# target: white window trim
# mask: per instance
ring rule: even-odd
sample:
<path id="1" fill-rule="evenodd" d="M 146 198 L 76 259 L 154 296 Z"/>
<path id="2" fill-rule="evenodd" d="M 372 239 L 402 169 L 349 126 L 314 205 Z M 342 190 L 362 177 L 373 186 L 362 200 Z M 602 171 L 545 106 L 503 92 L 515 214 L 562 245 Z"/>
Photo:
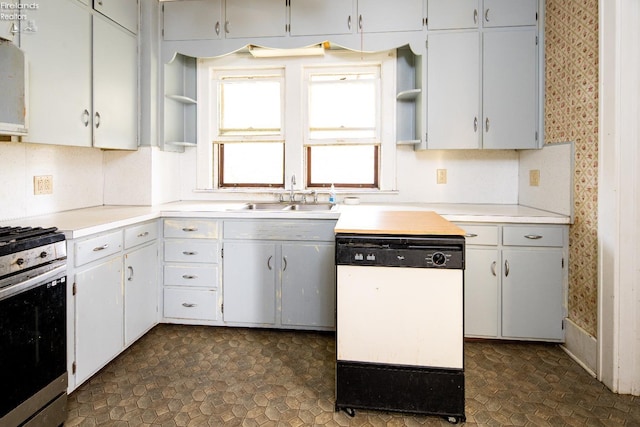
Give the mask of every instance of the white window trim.
<path id="1" fill-rule="evenodd" d="M 358 53 L 342 51 L 328 52 L 323 59 L 311 62 L 309 58 L 277 58 L 256 60 L 248 54 L 235 54 L 213 59 L 199 59 L 197 69 L 198 99 L 197 130 L 198 134 L 196 184 L 198 190 L 212 190 L 218 192 L 249 192 L 280 191 L 272 189 L 244 189 L 218 188 L 218 178 L 213 141 L 215 137 L 212 131 L 215 125 L 212 121 L 215 117 L 216 98 L 212 96 L 215 89 L 213 84 L 212 67 L 232 69 L 254 68 L 262 70 L 284 68 L 286 88 L 296 87 L 298 90 L 285 89 L 284 105 L 292 105 L 300 102 L 304 89 L 304 67 L 318 68 L 322 66 L 350 65 L 380 65 L 381 80 L 380 125 L 380 166 L 379 177 L 380 189 L 349 190 L 350 193 L 361 192 L 396 191 L 396 161 L 395 128 L 396 106 L 395 102 L 396 82 L 396 51 L 392 51 L 370 54 L 364 58 Z M 283 133 L 285 140 L 285 185 L 287 189 L 291 176 L 295 173 L 297 185 L 296 189 L 303 189 L 306 184 L 305 153 L 304 116 L 301 109 L 289 109 L 285 108 L 284 126 Z"/>

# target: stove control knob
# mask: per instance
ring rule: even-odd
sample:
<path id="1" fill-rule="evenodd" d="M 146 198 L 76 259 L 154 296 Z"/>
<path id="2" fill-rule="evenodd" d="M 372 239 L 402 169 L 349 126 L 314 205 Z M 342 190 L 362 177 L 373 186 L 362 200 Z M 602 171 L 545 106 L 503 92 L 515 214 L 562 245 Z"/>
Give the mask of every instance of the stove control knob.
<path id="1" fill-rule="evenodd" d="M 22 258 L 18 258 L 16 261 L 16 263 L 18 266 L 22 266 L 25 262 L 26 261 Z"/>
<path id="2" fill-rule="evenodd" d="M 446 261 L 446 259 L 445 255 L 441 252 L 435 252 L 432 256 L 432 260 L 433 264 L 437 266 L 441 266 L 445 265 Z"/>
<path id="3" fill-rule="evenodd" d="M 43 258 L 47 258 L 48 254 L 46 251 L 44 251 L 40 253 L 39 257 L 45 259 Z"/>

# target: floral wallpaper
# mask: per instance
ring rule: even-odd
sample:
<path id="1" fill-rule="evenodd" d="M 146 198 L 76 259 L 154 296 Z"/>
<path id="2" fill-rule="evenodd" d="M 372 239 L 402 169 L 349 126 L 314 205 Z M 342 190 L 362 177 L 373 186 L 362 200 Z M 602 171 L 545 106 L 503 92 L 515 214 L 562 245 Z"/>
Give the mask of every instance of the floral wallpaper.
<path id="1" fill-rule="evenodd" d="M 598 0 L 546 0 L 545 40 L 546 72 L 545 127 L 545 143 L 571 141 L 575 142 L 574 199 L 575 222 L 570 229 L 570 243 L 568 317 L 592 336 L 596 336 L 597 326 L 597 185 L 598 163 Z"/>

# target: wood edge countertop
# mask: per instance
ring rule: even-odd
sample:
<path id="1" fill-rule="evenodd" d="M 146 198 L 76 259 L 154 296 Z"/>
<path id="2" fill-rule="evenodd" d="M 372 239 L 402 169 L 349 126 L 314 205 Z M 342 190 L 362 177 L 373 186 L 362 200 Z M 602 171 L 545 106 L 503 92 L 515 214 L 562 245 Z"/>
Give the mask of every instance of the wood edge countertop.
<path id="1" fill-rule="evenodd" d="M 433 211 L 374 211 L 360 212 L 353 211 L 342 213 L 334 229 L 335 233 L 369 234 L 378 235 L 465 235 L 465 231 Z"/>

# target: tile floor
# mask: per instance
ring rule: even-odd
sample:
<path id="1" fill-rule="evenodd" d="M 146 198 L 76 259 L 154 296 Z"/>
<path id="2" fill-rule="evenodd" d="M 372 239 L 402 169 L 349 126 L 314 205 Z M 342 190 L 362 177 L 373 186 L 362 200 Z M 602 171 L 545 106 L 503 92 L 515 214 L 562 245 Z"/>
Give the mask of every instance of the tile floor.
<path id="1" fill-rule="evenodd" d="M 452 425 L 442 418 L 357 410 L 354 419 L 334 409 L 334 373 L 335 343 L 333 334 L 252 329 L 172 325 L 158 325 L 110 364 L 69 396 L 67 427 L 84 426 L 376 426 Z M 558 346 L 549 344 L 489 342 L 473 341 L 465 343 L 466 389 L 466 425 L 491 426 L 513 425 L 528 426 L 640 426 L 640 397 L 614 395 L 569 358 Z"/>

